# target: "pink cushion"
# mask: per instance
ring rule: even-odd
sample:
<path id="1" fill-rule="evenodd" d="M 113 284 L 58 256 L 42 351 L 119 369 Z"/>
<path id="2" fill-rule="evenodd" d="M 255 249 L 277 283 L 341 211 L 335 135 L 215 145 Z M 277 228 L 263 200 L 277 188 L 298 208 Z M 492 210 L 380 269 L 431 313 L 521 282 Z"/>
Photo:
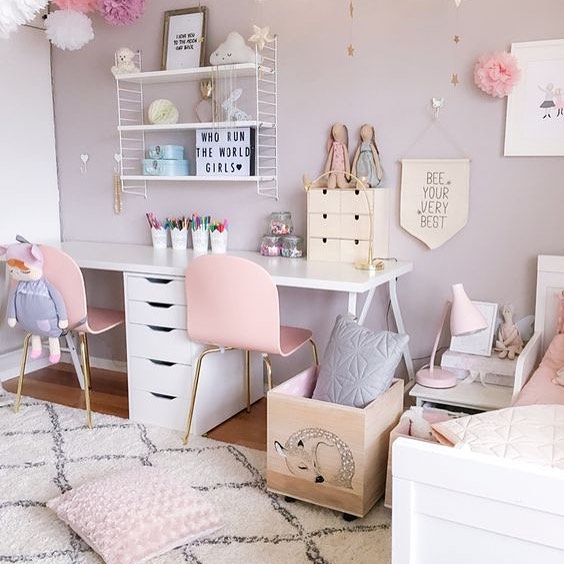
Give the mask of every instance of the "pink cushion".
<path id="1" fill-rule="evenodd" d="M 557 334 L 553 339 L 544 356 L 538 368 L 533 374 L 525 386 L 521 391 L 513 405 L 513 406 L 555 404 L 564 405 L 564 387 L 553 383 L 552 380 L 555 377 L 557 370 L 564 366 L 564 334 Z"/>
<path id="2" fill-rule="evenodd" d="M 49 501 L 47 505 L 109 564 L 132 564 L 143 562 L 219 529 L 222 525 L 219 514 L 203 497 L 169 473 L 150 467 L 143 467 L 132 471 L 122 472 L 85 484 Z"/>

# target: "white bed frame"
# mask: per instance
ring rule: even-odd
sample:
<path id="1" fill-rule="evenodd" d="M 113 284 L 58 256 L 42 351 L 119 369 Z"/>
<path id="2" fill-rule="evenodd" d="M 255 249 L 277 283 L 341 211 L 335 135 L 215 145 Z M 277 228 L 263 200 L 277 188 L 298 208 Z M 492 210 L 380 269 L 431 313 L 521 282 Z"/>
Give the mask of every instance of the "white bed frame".
<path id="1" fill-rule="evenodd" d="M 564 471 L 485 455 L 426 442 L 400 438 L 393 444 L 393 497 L 392 564 L 564 564 Z M 538 256 L 535 323 L 535 333 L 520 356 L 516 370 L 515 396 L 521 390 L 538 364 L 556 331 L 559 300 L 564 287 L 564 256 Z"/>

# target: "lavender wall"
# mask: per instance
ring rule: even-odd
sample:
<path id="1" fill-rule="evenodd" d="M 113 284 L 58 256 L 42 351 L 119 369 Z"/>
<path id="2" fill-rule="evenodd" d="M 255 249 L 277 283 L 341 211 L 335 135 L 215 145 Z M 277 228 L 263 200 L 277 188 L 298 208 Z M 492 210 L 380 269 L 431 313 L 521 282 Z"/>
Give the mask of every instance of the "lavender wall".
<path id="1" fill-rule="evenodd" d="M 562 253 L 563 163 L 562 158 L 503 158 L 505 102 L 483 95 L 471 83 L 473 61 L 484 52 L 508 48 L 512 42 L 561 38 L 564 4 L 559 0 L 523 0 L 517 3 L 513 0 L 464 0 L 457 13 L 453 0 L 356 0 L 356 19 L 350 25 L 347 0 L 267 0 L 262 4 L 252 0 L 206 0 L 209 11 L 208 47 L 213 49 L 231 29 L 250 35 L 251 23 L 269 24 L 279 36 L 280 71 L 279 86 L 280 202 L 258 198 L 252 185 L 151 185 L 148 201 L 130 196 L 124 198 L 124 215 L 115 217 L 112 210 L 112 155 L 117 149 L 115 84 L 109 71 L 115 50 L 123 45 L 143 50 L 144 69 L 159 69 L 164 10 L 194 5 L 194 1 L 148 0 L 146 15 L 140 23 L 120 29 L 95 20 L 95 41 L 76 53 L 54 50 L 55 103 L 64 240 L 149 243 L 149 237 L 143 215 L 149 208 L 161 216 L 196 210 L 230 218 L 232 248 L 255 249 L 271 210 L 291 210 L 299 232 L 305 234 L 305 196 L 300 184 L 303 171 L 314 175 L 321 170 L 326 133 L 331 122 L 342 121 L 349 125 L 355 145 L 357 128 L 366 121 L 375 124 L 386 175 L 385 184 L 394 188 L 391 233 L 391 255 L 414 261 L 415 271 L 400 281 L 400 298 L 415 357 L 429 354 L 436 322 L 452 282 L 463 281 L 469 294 L 476 299 L 513 303 L 518 315 L 532 312 L 536 254 Z M 399 160 L 403 157 L 457 157 L 462 156 L 438 130 L 431 130 L 406 156 L 406 152 L 430 120 L 429 103 L 433 95 L 447 98 L 440 122 L 472 161 L 470 216 L 466 229 L 433 253 L 399 227 Z M 324 346 L 335 313 L 347 307 L 343 298 L 322 292 L 281 291 L 284 321 L 311 326 Z M 366 324 L 375 328 L 385 327 L 386 292 L 380 292 Z M 80 173 L 80 152 L 90 153 L 87 176 Z M 357 56 L 349 59 L 345 48 L 353 36 Z M 456 90 L 450 83 L 451 72 L 459 72 L 462 83 Z M 93 296 L 105 278 L 98 275 L 89 288 Z M 451 40 L 455 32 L 464 39 L 457 48 Z"/>

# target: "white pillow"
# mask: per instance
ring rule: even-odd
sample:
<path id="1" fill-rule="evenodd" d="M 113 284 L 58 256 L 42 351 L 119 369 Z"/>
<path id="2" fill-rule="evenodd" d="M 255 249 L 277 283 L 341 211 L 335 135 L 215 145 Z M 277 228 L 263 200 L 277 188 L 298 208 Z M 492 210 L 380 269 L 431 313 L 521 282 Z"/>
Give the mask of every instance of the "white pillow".
<path id="1" fill-rule="evenodd" d="M 95 551 L 109 564 L 134 564 L 146 561 L 217 530 L 223 525 L 218 512 L 199 494 L 169 473 L 150 467 L 143 467 L 132 471 L 122 472 L 85 484 L 49 501 L 47 505 Z"/>

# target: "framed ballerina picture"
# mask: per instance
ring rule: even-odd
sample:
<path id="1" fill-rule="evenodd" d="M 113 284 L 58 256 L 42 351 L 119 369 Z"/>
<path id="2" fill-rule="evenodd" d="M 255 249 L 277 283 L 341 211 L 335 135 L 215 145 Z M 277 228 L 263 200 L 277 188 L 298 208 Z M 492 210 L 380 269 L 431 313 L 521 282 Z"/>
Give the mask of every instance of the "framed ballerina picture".
<path id="1" fill-rule="evenodd" d="M 511 52 L 516 58 L 522 73 L 521 81 L 516 85 L 508 98 L 505 143 L 505 156 L 564 156 L 564 40 L 534 41 L 512 44 Z"/>

